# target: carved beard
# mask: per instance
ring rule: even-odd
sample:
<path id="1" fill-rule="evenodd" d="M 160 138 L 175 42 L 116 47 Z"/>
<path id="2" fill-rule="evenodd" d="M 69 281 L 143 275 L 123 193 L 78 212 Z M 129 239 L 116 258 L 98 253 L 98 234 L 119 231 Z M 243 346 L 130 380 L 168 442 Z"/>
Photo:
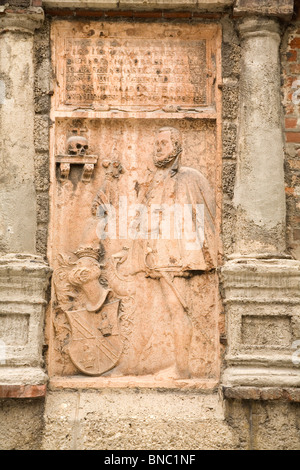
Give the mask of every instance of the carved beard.
<path id="1" fill-rule="evenodd" d="M 154 158 L 154 162 L 155 166 L 160 168 L 165 166 L 172 161 L 181 153 L 181 148 L 180 150 L 176 150 L 168 157 L 162 160 L 158 160 L 155 155 Z"/>

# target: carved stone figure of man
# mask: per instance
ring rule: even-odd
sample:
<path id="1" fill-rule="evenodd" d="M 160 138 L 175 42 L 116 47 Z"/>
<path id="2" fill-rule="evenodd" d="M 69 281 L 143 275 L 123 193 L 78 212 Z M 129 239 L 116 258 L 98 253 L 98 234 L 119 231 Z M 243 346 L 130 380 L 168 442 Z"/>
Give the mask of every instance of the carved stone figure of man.
<path id="1" fill-rule="evenodd" d="M 137 241 L 133 244 L 131 266 L 135 266 L 135 273 L 144 272 L 146 276 L 159 280 L 165 302 L 170 314 L 172 326 L 177 373 L 179 377 L 189 377 L 189 353 L 192 336 L 192 325 L 188 310 L 186 299 L 188 288 L 188 278 L 195 272 L 212 270 L 216 265 L 216 253 L 214 231 L 215 205 L 213 193 L 207 180 L 202 173 L 192 168 L 181 166 L 182 140 L 180 132 L 176 128 L 165 127 L 158 130 L 155 145 L 154 163 L 157 169 L 150 184 L 139 201 L 148 208 L 148 213 L 154 209 L 162 213 L 172 207 L 170 236 L 165 236 L 161 232 L 161 217 L 154 218 L 154 223 L 149 227 L 146 236 L 141 235 Z M 176 222 L 174 214 L 174 206 L 179 212 L 177 216 L 177 225 L 182 223 L 182 217 L 186 208 L 191 211 L 191 220 L 194 230 L 185 228 L 178 234 L 173 231 Z M 197 216 L 195 212 L 197 207 L 202 209 L 203 218 L 200 224 L 200 233 L 197 232 Z"/>
<path id="2" fill-rule="evenodd" d="M 118 264 L 123 274 L 127 275 L 128 295 L 134 295 L 136 303 L 135 315 L 132 326 L 131 351 L 126 360 L 121 361 L 114 373 L 129 374 L 143 374 L 143 363 L 145 355 L 152 348 L 151 337 L 154 329 L 159 329 L 159 324 L 150 326 L 148 311 L 155 322 L 157 318 L 157 291 L 162 300 L 161 311 L 168 316 L 168 328 L 171 323 L 177 378 L 190 378 L 189 359 L 193 328 L 188 306 L 189 278 L 195 273 L 211 271 L 216 265 L 217 252 L 215 244 L 214 224 L 215 216 L 215 202 L 213 193 L 207 180 L 202 173 L 195 169 L 181 165 L 182 143 L 181 133 L 176 128 L 164 127 L 157 132 L 155 142 L 154 163 L 156 170 L 151 180 L 143 185 L 139 195 L 139 202 L 151 216 L 151 222 L 146 231 L 141 231 L 125 251 L 113 256 L 119 259 Z M 100 242 L 89 225 L 87 232 L 89 235 L 84 237 L 84 244 L 93 247 Z M 153 371 L 163 370 L 165 361 L 159 357 L 159 351 L 156 351 L 156 358 L 153 364 Z M 170 233 L 162 233 L 163 220 L 165 216 L 166 211 L 169 217 Z M 144 296 L 149 286 L 153 279 L 153 289 L 149 289 L 146 302 Z M 110 278 L 110 286 L 118 293 L 118 285 L 114 286 Z M 190 224 L 183 223 L 188 213 L 190 216 Z M 199 225 L 197 207 L 203 216 Z M 160 341 L 164 340 L 164 331 L 160 331 Z M 128 291 L 133 283 L 135 287 L 134 293 Z M 121 278 L 117 276 L 116 281 L 120 283 Z M 160 347 L 158 343 L 153 348 Z"/>

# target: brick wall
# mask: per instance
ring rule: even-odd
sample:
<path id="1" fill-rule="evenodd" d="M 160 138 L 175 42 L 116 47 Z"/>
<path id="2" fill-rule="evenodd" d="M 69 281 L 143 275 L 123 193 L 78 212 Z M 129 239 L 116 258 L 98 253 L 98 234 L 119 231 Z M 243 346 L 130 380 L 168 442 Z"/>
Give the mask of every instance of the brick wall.
<path id="1" fill-rule="evenodd" d="M 296 21 L 288 27 L 282 45 L 282 80 L 283 88 L 282 92 L 284 109 L 285 149 L 285 163 L 286 185 L 287 209 L 287 245 L 290 252 L 296 259 L 300 259 L 300 15 L 297 15 Z"/>

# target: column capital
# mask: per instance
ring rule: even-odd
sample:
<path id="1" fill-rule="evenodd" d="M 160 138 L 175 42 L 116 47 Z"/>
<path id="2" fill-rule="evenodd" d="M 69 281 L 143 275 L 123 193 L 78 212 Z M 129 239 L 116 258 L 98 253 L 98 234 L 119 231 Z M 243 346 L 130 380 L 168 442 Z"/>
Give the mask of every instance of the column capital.
<path id="1" fill-rule="evenodd" d="M 35 30 L 41 27 L 44 21 L 44 12 L 42 8 L 38 7 L 31 7 L 27 9 L 13 9 L 5 6 L 0 8 L 0 34 L 7 32 L 17 32 L 30 34 L 34 34 Z"/>
<path id="2" fill-rule="evenodd" d="M 281 30 L 280 25 L 277 18 L 269 18 L 252 16 L 250 17 L 246 17 L 240 20 L 237 26 L 240 36 L 242 40 L 247 39 L 250 37 L 267 36 L 276 35 L 280 37 Z"/>

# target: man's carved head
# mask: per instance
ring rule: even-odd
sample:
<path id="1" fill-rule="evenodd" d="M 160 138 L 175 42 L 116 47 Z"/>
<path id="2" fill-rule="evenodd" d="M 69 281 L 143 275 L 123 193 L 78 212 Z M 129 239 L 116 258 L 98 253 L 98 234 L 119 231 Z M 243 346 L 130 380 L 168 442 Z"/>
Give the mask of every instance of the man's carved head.
<path id="1" fill-rule="evenodd" d="M 67 151 L 68 155 L 79 156 L 84 156 L 86 153 L 88 149 L 88 141 L 85 137 L 76 135 L 77 136 L 72 136 L 68 138 L 67 143 Z"/>
<path id="2" fill-rule="evenodd" d="M 163 127 L 158 130 L 155 145 L 155 151 L 154 162 L 156 166 L 160 167 L 164 167 L 170 162 L 174 160 L 182 151 L 182 139 L 180 131 L 178 129 L 171 127 Z"/>

